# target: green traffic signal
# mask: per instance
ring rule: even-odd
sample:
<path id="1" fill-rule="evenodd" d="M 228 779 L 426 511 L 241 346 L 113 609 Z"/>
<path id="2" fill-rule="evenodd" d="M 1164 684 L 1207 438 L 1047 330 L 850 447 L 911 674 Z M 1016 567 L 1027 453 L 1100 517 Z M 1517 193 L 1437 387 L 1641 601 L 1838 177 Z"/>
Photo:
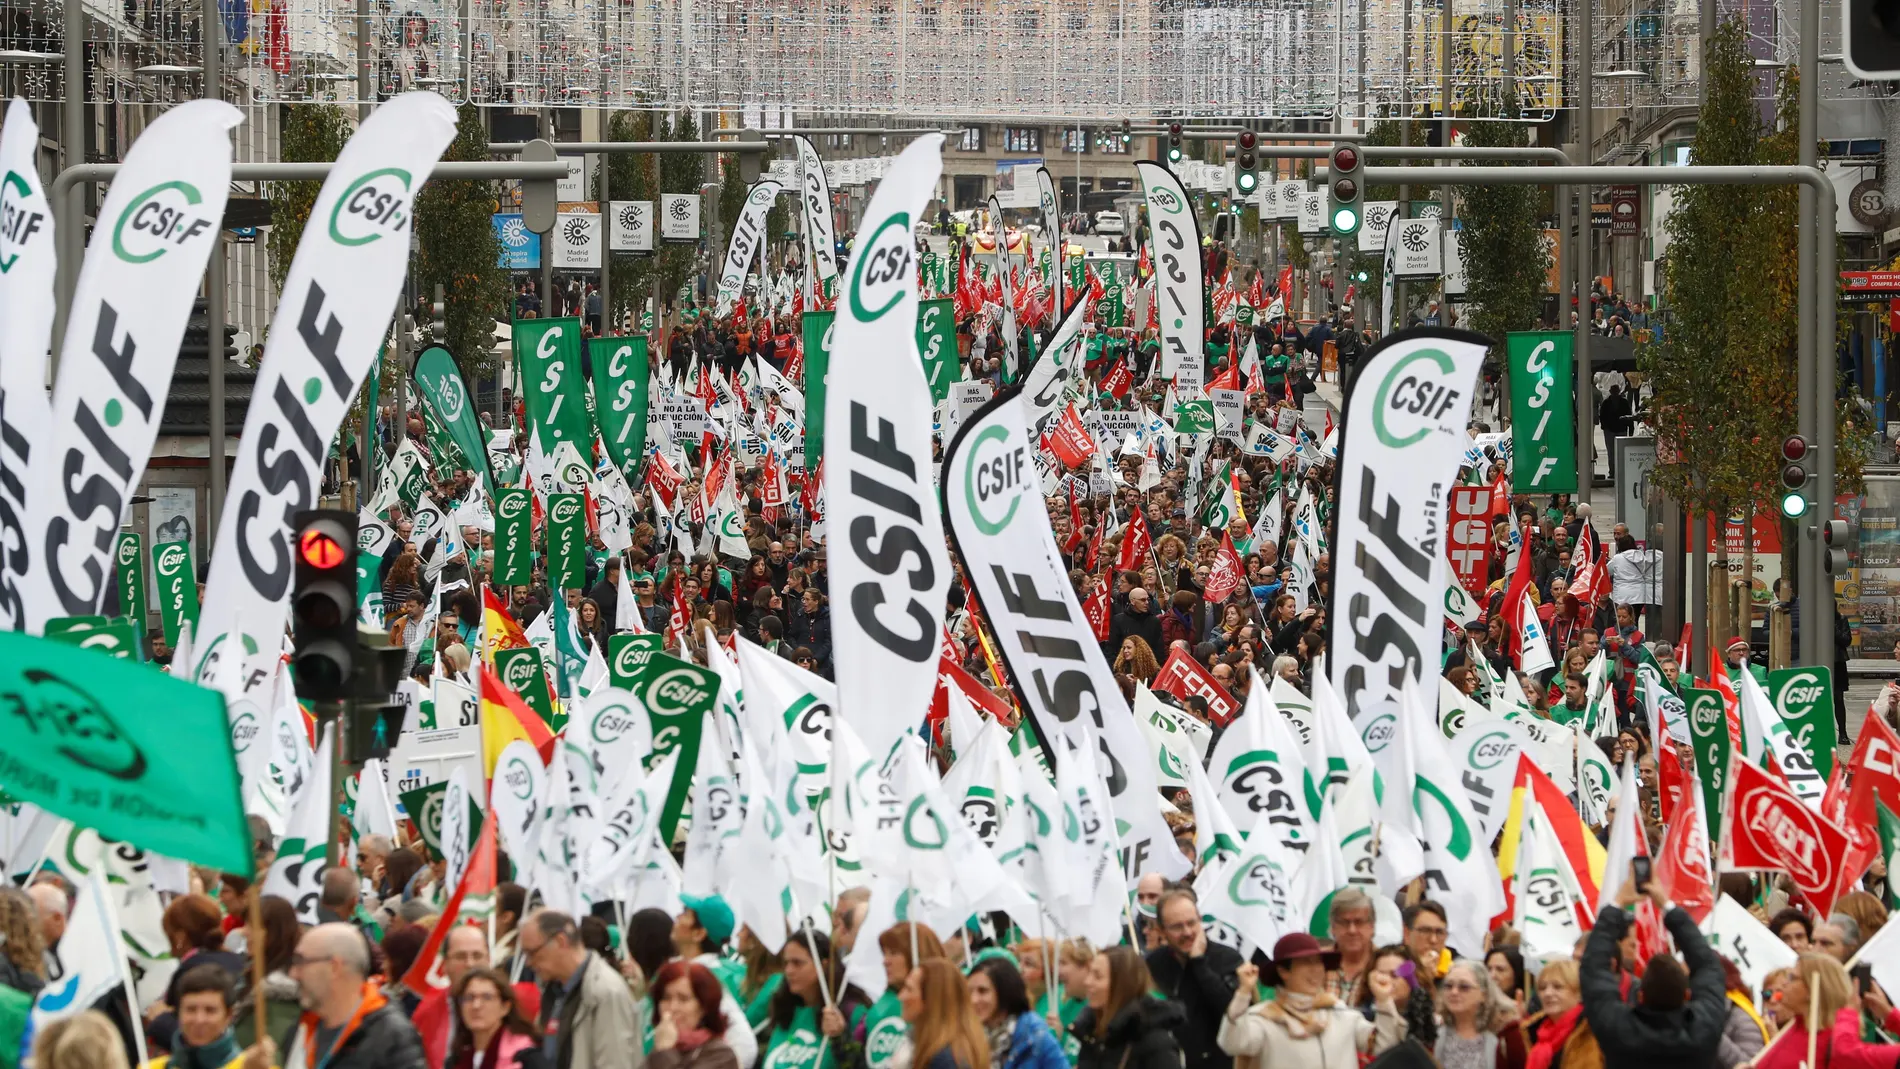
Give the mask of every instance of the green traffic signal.
<path id="1" fill-rule="evenodd" d="M 1782 494 L 1779 500 L 1779 507 L 1783 516 L 1789 519 L 1798 519 L 1804 516 L 1809 508 L 1809 503 L 1803 491 L 1797 490 L 1790 490 Z"/>
<path id="2" fill-rule="evenodd" d="M 1357 232 L 1360 225 L 1360 218 L 1358 210 L 1354 207 L 1349 205 L 1342 205 L 1335 208 L 1332 216 L 1331 229 L 1333 233 L 1341 235 L 1349 235 Z"/>

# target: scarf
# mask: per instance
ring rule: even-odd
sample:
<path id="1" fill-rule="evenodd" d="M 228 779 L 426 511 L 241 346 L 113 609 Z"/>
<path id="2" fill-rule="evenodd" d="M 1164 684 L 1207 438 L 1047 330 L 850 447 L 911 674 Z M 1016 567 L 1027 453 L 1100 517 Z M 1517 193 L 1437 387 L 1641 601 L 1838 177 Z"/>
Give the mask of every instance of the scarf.
<path id="1" fill-rule="evenodd" d="M 190 1046 L 186 1041 L 181 1030 L 174 1033 L 169 1064 L 176 1069 L 221 1069 L 242 1054 L 231 1029 L 227 1028 L 211 1042 L 197 1047 Z"/>
<path id="2" fill-rule="evenodd" d="M 1537 1042 L 1530 1051 L 1526 1063 L 1526 1069 L 1547 1069 L 1558 1062 L 1561 1050 L 1582 1021 L 1582 1006 L 1580 1004 L 1557 1016 L 1546 1016 L 1539 1031 Z"/>
<path id="3" fill-rule="evenodd" d="M 684 1053 L 691 1052 L 715 1038 L 709 1030 L 702 1028 L 680 1030 L 675 1045 L 676 1049 Z"/>
<path id="4" fill-rule="evenodd" d="M 1330 1010 L 1337 1002 L 1329 993 L 1309 994 L 1292 992 L 1283 988 L 1277 991 L 1273 1000 L 1263 1005 L 1262 1012 L 1271 1018 L 1279 1020 L 1294 1039 L 1303 1039 L 1316 1036 L 1324 1032 L 1327 1023 L 1325 1015 L 1317 1011 Z"/>

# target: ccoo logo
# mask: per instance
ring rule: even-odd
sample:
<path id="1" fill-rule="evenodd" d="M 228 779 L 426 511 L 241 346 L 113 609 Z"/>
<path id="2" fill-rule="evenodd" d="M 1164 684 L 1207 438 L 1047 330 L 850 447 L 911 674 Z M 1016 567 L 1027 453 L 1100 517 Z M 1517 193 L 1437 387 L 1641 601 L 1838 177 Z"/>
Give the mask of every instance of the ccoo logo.
<path id="1" fill-rule="evenodd" d="M 383 168 L 365 174 L 351 183 L 335 203 L 329 221 L 330 237 L 339 244 L 350 247 L 362 246 L 378 240 L 387 233 L 401 233 L 408 225 L 407 207 L 413 178 L 409 172 L 398 168 Z"/>
<path id="2" fill-rule="evenodd" d="M 196 187 L 184 181 L 170 181 L 153 186 L 134 197 L 112 228 L 112 247 L 115 255 L 127 263 L 141 264 L 157 260 L 172 248 L 182 246 L 186 241 L 212 230 L 213 221 L 196 210 L 202 202 L 202 196 Z"/>

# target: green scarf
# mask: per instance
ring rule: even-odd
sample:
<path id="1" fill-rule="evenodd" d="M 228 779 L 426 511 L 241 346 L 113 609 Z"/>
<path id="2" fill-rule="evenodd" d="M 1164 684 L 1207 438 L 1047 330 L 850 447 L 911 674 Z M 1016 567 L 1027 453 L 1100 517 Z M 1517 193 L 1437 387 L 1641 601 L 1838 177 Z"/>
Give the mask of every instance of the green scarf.
<path id="1" fill-rule="evenodd" d="M 181 1029 L 174 1034 L 169 1065 L 174 1069 L 222 1069 L 242 1053 L 231 1029 L 227 1027 L 216 1039 L 202 1046 L 194 1047 L 188 1045 Z"/>

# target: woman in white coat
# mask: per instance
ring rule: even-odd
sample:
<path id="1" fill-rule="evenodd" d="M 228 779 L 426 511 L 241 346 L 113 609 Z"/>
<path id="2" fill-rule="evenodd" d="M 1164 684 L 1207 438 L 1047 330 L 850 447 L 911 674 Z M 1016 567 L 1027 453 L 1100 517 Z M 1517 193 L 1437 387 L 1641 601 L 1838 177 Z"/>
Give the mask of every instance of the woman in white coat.
<path id="1" fill-rule="evenodd" d="M 1254 1069 L 1261 1064 L 1276 1069 L 1350 1069 L 1361 1064 L 1360 1054 L 1378 1054 L 1402 1040 L 1407 1031 L 1394 1003 L 1393 977 L 1374 973 L 1368 976 L 1376 1011 L 1372 1021 L 1326 992 L 1327 970 L 1338 967 L 1338 953 L 1324 950 L 1316 938 L 1302 932 L 1281 937 L 1265 970 L 1246 963 L 1237 970 L 1238 988 L 1216 1035 L 1219 1048 L 1234 1057 L 1234 1069 Z M 1257 980 L 1277 988 L 1275 999 L 1255 1005 Z"/>

